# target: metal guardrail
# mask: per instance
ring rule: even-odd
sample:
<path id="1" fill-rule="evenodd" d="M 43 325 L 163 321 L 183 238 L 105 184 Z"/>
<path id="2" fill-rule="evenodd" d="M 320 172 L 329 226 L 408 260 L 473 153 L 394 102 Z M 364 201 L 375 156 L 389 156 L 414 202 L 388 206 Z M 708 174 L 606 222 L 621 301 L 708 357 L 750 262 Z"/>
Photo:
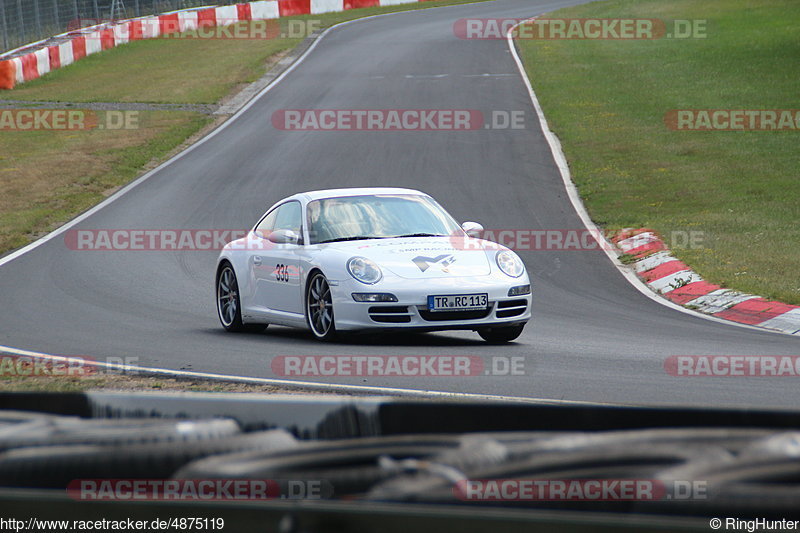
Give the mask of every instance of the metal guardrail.
<path id="1" fill-rule="evenodd" d="M 205 0 L 0 0 L 0 53 L 65 32 L 107 21 L 149 15 L 188 8 L 229 3 Z"/>

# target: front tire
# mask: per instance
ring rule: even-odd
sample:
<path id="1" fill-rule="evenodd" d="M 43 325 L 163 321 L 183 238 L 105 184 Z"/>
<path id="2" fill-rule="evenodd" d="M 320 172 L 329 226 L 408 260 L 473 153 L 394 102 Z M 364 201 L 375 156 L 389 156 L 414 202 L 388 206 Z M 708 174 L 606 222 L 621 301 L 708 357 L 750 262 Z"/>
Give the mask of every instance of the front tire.
<path id="1" fill-rule="evenodd" d="M 486 341 L 492 344 L 501 344 L 513 341 L 520 336 L 526 324 L 517 324 L 519 325 L 482 328 L 478 330 L 479 335 Z"/>
<path id="2" fill-rule="evenodd" d="M 246 324 L 242 323 L 241 306 L 238 285 L 235 273 L 231 264 L 227 262 L 223 262 L 217 273 L 216 290 L 216 305 L 220 322 L 225 329 L 230 332 L 240 332 L 244 331 L 253 332 L 259 332 L 264 330 L 268 326 L 265 324 Z"/>
<path id="3" fill-rule="evenodd" d="M 321 272 L 315 272 L 310 279 L 306 293 L 306 316 L 308 325 L 312 333 L 317 339 L 327 341 L 333 340 L 336 336 L 336 332 L 333 311 L 333 306 L 331 290 L 326 278 Z"/>

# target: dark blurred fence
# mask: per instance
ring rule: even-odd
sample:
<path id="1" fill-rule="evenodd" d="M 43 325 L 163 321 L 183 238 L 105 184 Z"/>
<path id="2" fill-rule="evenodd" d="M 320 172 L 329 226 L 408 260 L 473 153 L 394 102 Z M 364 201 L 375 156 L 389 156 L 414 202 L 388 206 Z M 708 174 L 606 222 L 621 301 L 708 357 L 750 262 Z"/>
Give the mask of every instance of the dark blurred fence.
<path id="1" fill-rule="evenodd" d="M 233 2 L 201 0 L 0 0 L 0 53 L 61 33 L 108 20 L 148 15 L 174 10 L 209 5 L 227 4 Z"/>

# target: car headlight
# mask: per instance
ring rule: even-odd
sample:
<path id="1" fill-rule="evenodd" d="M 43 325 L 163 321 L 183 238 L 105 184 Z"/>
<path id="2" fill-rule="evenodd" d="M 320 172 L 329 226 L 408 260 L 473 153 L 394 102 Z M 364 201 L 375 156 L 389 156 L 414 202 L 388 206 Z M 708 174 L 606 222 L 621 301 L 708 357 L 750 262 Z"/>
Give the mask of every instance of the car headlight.
<path id="1" fill-rule="evenodd" d="M 524 273 L 525 269 L 524 265 L 516 254 L 508 250 L 498 251 L 496 255 L 496 262 L 501 271 L 507 275 L 515 278 L 519 277 Z"/>
<path id="2" fill-rule="evenodd" d="M 357 280 L 366 284 L 374 284 L 381 280 L 382 274 L 380 267 L 372 260 L 362 257 L 352 257 L 347 264 L 347 268 L 350 274 Z"/>

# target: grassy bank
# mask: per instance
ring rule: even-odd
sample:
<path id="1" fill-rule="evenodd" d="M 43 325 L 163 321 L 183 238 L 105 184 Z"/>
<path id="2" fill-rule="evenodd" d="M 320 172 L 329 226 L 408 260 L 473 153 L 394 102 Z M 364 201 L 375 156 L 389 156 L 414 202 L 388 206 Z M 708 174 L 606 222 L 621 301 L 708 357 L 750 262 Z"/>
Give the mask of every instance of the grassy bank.
<path id="1" fill-rule="evenodd" d="M 95 204 L 138 175 L 144 166 L 162 158 L 210 121 L 208 117 L 199 113 L 163 111 L 144 111 L 137 114 L 137 128 L 116 130 L 99 129 L 72 131 L 0 131 L 0 236 L 0 252 L 22 246 Z"/>
<path id="2" fill-rule="evenodd" d="M 138 126 L 135 130 L 37 131 L 0 131 L 0 254 L 24 245 L 101 201 L 111 193 L 166 157 L 212 122 L 212 118 L 200 112 L 152 110 L 139 112 Z M 169 38 L 138 41 L 91 56 L 10 91 L 0 91 L 0 100 L 31 102 L 113 103 L 214 104 L 263 75 L 284 54 L 302 41 L 298 38 L 240 39 Z M 293 17 L 275 22 L 280 29 L 295 35 L 365 16 L 471 2 L 475 0 L 443 0 L 377 8 L 360 9 L 339 13 Z M 19 108 L 30 108 L 30 103 L 13 104 Z M 247 29 L 239 28 L 238 35 L 247 34 Z"/>
<path id="3" fill-rule="evenodd" d="M 693 248 L 676 247 L 675 253 L 711 282 L 795 304 L 800 303 L 800 283 L 796 274 L 800 260 L 800 131 L 676 131 L 668 128 L 663 118 L 672 109 L 799 109 L 800 41 L 795 37 L 800 17 L 795 0 L 609 0 L 548 13 L 548 18 L 647 18 L 669 20 L 706 20 L 705 38 L 634 40 L 517 40 L 525 66 L 552 129 L 561 139 L 575 182 L 594 221 L 607 228 L 650 227 L 668 237 L 674 232 L 701 231 L 702 246 Z"/>
<path id="4" fill-rule="evenodd" d="M 118 391 L 158 391 L 221 392 L 241 392 L 271 394 L 280 393 L 297 393 L 298 391 L 274 386 L 178 377 L 143 375 L 127 373 L 109 373 L 80 377 L 70 376 L 48 377 L 0 376 L 0 392 L 79 392 L 93 390 Z"/>

